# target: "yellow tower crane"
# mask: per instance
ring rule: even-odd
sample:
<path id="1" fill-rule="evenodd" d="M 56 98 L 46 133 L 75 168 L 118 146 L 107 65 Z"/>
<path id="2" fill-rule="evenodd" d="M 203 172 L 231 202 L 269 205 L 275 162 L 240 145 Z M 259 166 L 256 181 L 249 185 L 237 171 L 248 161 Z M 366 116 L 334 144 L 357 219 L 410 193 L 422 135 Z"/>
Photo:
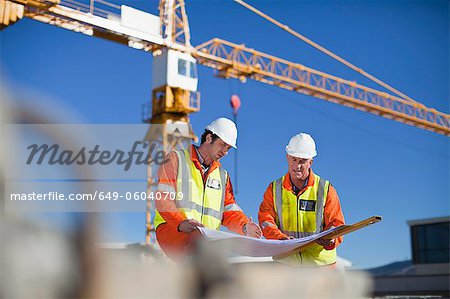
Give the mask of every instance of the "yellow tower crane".
<path id="1" fill-rule="evenodd" d="M 200 111 L 200 96 L 197 90 L 196 62 L 215 69 L 220 77 L 227 78 L 251 79 L 350 107 L 441 134 L 450 136 L 450 115 L 425 106 L 419 103 L 294 31 L 240 0 L 234 0 L 254 12 L 384 87 L 394 94 L 390 94 L 295 63 L 240 45 L 216 38 L 194 47 L 190 44 L 190 33 L 184 0 L 161 0 L 159 6 L 159 17 L 124 5 L 119 6 L 102 0 L 90 0 L 88 4 L 70 0 L 0 0 L 1 30 L 24 17 L 95 37 L 100 37 L 127 45 L 134 48 L 153 53 L 153 87 L 151 104 L 144 105 L 143 120 L 150 125 L 146 138 L 159 143 L 166 153 L 186 143 L 196 139 L 188 118 L 191 113 Z M 152 201 L 147 201 L 146 226 L 146 243 L 150 244 L 150 237 L 153 230 L 151 218 L 153 208 Z M 156 184 L 155 168 L 150 165 L 148 171 L 148 193 Z"/>

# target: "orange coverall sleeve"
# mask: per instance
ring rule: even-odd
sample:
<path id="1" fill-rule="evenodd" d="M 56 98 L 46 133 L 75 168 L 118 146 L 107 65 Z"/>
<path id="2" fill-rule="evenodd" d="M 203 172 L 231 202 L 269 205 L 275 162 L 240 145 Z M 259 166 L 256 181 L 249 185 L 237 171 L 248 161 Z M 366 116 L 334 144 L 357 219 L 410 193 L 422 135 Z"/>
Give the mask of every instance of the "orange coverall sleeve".
<path id="1" fill-rule="evenodd" d="M 232 185 L 229 176 L 228 176 L 226 185 L 224 205 L 224 211 L 222 219 L 222 224 L 232 231 L 242 235 L 244 235 L 243 230 L 243 226 L 250 221 L 238 205 L 235 200 Z"/>
<path id="2" fill-rule="evenodd" d="M 263 234 L 266 239 L 284 239 L 289 237 L 283 233 L 279 229 L 276 223 L 277 215 L 274 206 L 273 201 L 272 182 L 267 188 L 264 194 L 262 202 L 260 206 L 258 216 L 259 224 L 262 229 Z"/>
<path id="3" fill-rule="evenodd" d="M 324 209 L 324 215 L 323 213 L 324 221 L 324 230 L 328 229 L 333 226 L 337 227 L 345 224 L 344 218 L 341 207 L 338 195 L 334 187 L 330 184 Z M 336 238 L 333 245 L 324 247 L 326 250 L 331 250 L 337 247 L 343 240 L 343 236 L 339 236 L 341 237 Z"/>
<path id="4" fill-rule="evenodd" d="M 175 204 L 174 200 L 160 192 L 177 192 L 178 159 L 176 152 L 172 152 L 167 155 L 165 159 L 165 163 L 161 165 L 158 171 L 158 188 L 155 194 L 155 198 L 160 198 L 160 200 L 155 200 L 155 206 L 158 211 L 163 219 L 165 220 L 168 225 L 178 228 L 179 224 L 186 219 L 185 215 L 179 211 Z M 157 195 L 156 193 L 161 193 L 161 195 Z"/>

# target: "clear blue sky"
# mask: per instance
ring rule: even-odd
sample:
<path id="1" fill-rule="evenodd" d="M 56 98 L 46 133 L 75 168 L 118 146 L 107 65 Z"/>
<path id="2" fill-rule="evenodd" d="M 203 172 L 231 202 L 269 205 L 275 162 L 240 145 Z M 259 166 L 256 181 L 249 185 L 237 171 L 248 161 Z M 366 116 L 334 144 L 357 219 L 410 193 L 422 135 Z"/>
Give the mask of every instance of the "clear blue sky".
<path id="1" fill-rule="evenodd" d="M 339 193 L 347 223 L 352 223 L 372 215 L 383 215 L 383 222 L 348 236 L 338 250 L 339 255 L 353 262 L 356 267 L 370 267 L 411 258 L 409 229 L 405 221 L 416 219 L 449 215 L 449 141 L 447 137 L 362 112 L 253 81 L 242 84 L 235 80 L 224 80 L 213 77 L 213 70 L 199 65 L 199 89 L 202 97 L 201 112 L 190 116 L 195 132 L 200 135 L 206 123 L 219 116 L 231 116 L 228 100 L 232 93 L 238 93 L 243 103 L 239 116 L 239 187 L 237 199 L 244 211 L 255 218 L 264 191 L 268 184 L 287 170 L 284 148 L 290 137 L 300 131 L 309 132 L 316 140 L 319 153 L 313 165 L 315 172 L 331 181 Z M 253 5 L 429 107 L 449 114 L 449 1 L 250 1 Z M 140 123 L 141 104 L 151 99 L 151 55 L 119 44 L 86 36 L 26 19 L 0 32 L 2 83 L 6 81 L 16 97 L 39 93 L 57 106 L 65 107 L 71 114 L 58 116 L 59 121 L 70 122 L 125 124 Z M 245 44 L 249 47 L 341 77 L 374 87 L 370 82 L 231 1 L 188 1 L 187 6 L 193 45 L 197 45 L 214 37 Z M 105 215 L 102 236 L 105 241 L 140 242 L 144 240 L 144 212 Z M 148 1 L 126 1 L 131 6 L 144 8 L 156 14 L 157 1 Z M 233 176 L 233 153 L 221 161 Z"/>

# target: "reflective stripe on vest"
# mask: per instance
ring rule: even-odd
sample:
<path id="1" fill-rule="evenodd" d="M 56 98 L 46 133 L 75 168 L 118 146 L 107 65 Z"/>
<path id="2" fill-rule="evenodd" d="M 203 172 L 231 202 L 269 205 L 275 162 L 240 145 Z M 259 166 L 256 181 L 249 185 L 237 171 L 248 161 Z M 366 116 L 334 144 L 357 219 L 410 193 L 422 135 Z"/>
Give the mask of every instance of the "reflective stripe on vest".
<path id="1" fill-rule="evenodd" d="M 221 224 L 224 210 L 225 195 L 225 191 L 227 180 L 227 173 L 221 166 L 209 173 L 204 185 L 202 176 L 200 172 L 195 166 L 190 157 L 190 153 L 187 149 L 183 151 L 175 151 L 179 161 L 178 165 L 177 190 L 183 194 L 182 198 L 176 197 L 175 203 L 177 208 L 189 219 L 194 219 L 202 223 L 207 227 L 211 229 L 219 229 Z M 161 215 L 156 210 L 154 222 L 155 227 L 165 222 Z M 158 190 L 163 191 L 171 189 L 171 187 L 167 185 L 160 190 L 158 185 Z"/>
<path id="2" fill-rule="evenodd" d="M 301 238 L 316 234 L 323 230 L 323 213 L 329 186 L 329 182 L 314 174 L 314 185 L 306 188 L 302 193 L 297 196 L 294 193 L 283 188 L 284 176 L 273 182 L 273 193 L 274 205 L 277 217 L 276 222 L 281 231 L 285 234 L 297 238 Z M 285 262 L 289 263 L 300 264 L 306 263 L 320 265 L 333 264 L 336 260 L 336 251 L 332 250 L 328 251 L 318 244 L 315 244 L 303 250 L 300 254 L 294 254 L 286 258 Z"/>
<path id="3" fill-rule="evenodd" d="M 276 210 L 278 217 L 278 223 L 277 223 L 281 231 L 284 232 L 283 224 L 282 209 L 282 186 L 284 175 L 282 178 L 278 179 L 275 183 L 275 198 L 274 196 Z"/>

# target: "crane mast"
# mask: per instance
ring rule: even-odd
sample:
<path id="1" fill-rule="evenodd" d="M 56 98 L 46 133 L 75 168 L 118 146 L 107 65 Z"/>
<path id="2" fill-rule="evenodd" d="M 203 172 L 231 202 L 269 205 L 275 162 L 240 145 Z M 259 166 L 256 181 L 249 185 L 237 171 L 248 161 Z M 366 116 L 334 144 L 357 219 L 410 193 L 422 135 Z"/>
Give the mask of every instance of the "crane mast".
<path id="1" fill-rule="evenodd" d="M 159 5 L 160 13 L 160 31 L 164 41 L 163 47 L 153 52 L 154 58 L 153 62 L 152 95 L 151 107 L 144 103 L 144 111 L 149 111 L 144 114 L 144 122 L 151 124 L 144 139 L 156 145 L 166 153 L 178 149 L 186 148 L 191 143 L 197 139 L 190 124 L 189 114 L 200 110 L 200 94 L 197 90 L 196 61 L 189 53 L 191 47 L 188 21 L 185 9 L 184 0 L 161 0 Z M 154 233 L 153 220 L 155 209 L 153 200 L 146 200 L 146 244 L 156 243 L 152 240 Z M 151 162 L 147 169 L 147 189 L 148 199 L 158 186 L 157 177 L 158 166 Z"/>

